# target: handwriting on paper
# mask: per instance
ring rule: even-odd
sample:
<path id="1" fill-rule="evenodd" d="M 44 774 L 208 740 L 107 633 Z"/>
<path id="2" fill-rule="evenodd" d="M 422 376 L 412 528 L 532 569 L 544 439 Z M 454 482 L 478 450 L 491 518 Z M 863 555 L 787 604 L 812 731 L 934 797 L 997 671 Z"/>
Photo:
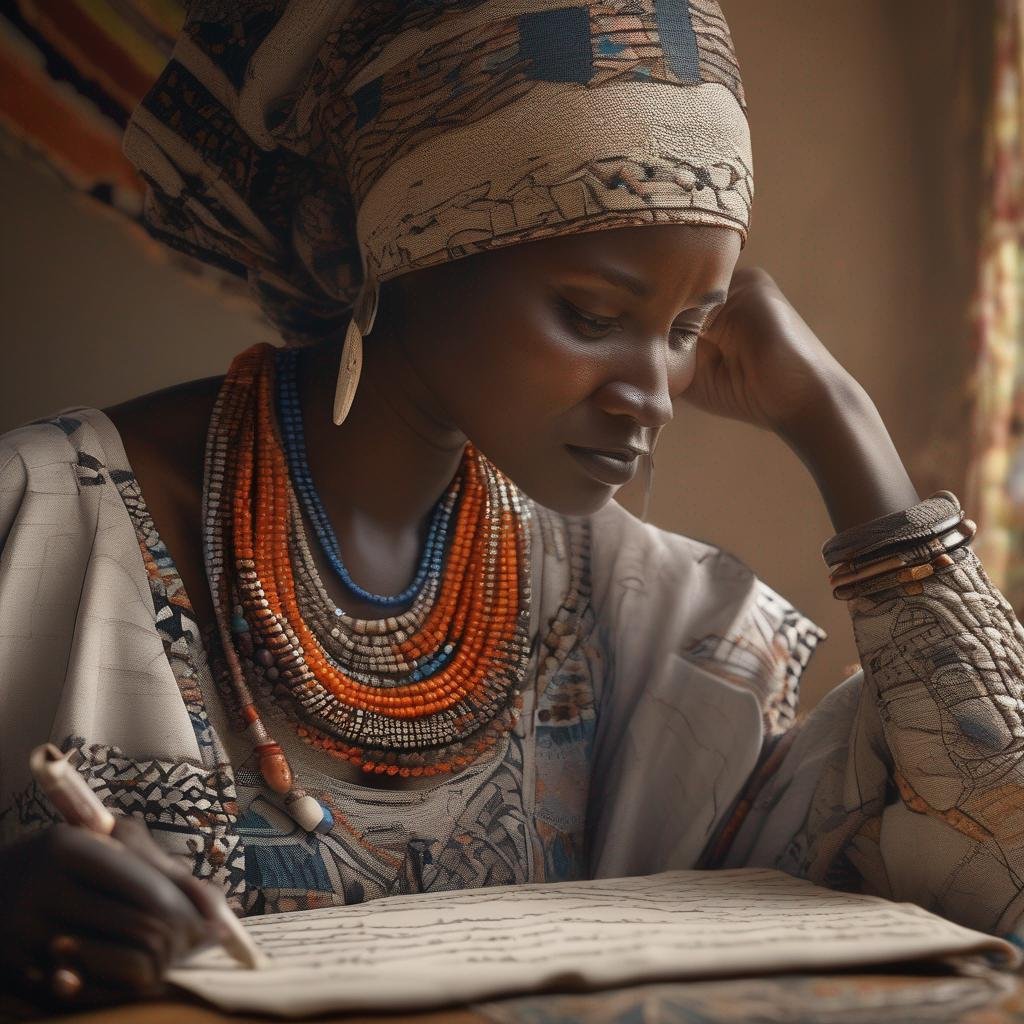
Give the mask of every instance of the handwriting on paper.
<path id="1" fill-rule="evenodd" d="M 954 924 L 913 905 L 828 890 L 770 869 L 742 869 L 723 871 L 672 871 L 648 876 L 563 883 L 508 886 L 384 898 L 359 905 L 248 918 L 244 924 L 273 966 L 257 973 L 238 968 L 221 950 L 205 951 L 170 973 L 170 980 L 224 1008 L 294 1016 L 327 1011 L 429 1007 L 551 987 L 595 988 L 653 979 L 762 974 L 783 969 L 826 969 L 984 952 L 1013 967 L 1021 964 L 1022 954 L 1007 942 Z"/>

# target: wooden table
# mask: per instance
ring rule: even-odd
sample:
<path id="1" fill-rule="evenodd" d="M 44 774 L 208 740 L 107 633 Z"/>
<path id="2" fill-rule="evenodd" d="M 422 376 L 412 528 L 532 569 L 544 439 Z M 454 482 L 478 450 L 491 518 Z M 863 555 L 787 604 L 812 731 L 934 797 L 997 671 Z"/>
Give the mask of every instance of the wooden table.
<path id="1" fill-rule="evenodd" d="M 901 966 L 889 972 L 779 975 L 768 977 L 649 983 L 597 992 L 534 994 L 492 1002 L 481 1008 L 449 1008 L 423 1014 L 379 1015 L 329 1015 L 310 1019 L 325 1024 L 537 1024 L 618 1024 L 624 1021 L 669 1019 L 679 1024 L 745 1024 L 754 1017 L 764 1024 L 800 1024 L 825 1019 L 831 1024 L 895 1023 L 912 1018 L 918 1024 L 1018 1024 L 1024 1020 L 1024 976 L 984 969 L 971 976 L 939 973 L 935 968 Z M 272 1018 L 223 1014 L 194 1002 L 163 1001 L 32 1020 L 56 1020 L 73 1024 L 262 1024 Z"/>

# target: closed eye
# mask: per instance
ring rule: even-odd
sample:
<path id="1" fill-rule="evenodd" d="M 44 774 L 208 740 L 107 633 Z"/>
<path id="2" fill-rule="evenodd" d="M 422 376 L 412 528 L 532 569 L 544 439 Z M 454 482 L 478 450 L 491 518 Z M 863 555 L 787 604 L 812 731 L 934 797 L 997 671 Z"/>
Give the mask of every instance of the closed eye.
<path id="1" fill-rule="evenodd" d="M 603 337 L 612 328 L 617 325 L 617 321 L 613 319 L 600 318 L 585 314 L 566 300 L 560 298 L 559 306 L 564 318 L 569 325 L 586 337 Z"/>
<path id="2" fill-rule="evenodd" d="M 619 325 L 616 319 L 601 318 L 586 314 L 564 299 L 559 299 L 559 304 L 564 318 L 568 324 L 585 338 L 594 339 L 603 337 Z M 699 326 L 673 327 L 671 332 L 674 340 L 697 339 L 710 314 L 708 310 Z"/>

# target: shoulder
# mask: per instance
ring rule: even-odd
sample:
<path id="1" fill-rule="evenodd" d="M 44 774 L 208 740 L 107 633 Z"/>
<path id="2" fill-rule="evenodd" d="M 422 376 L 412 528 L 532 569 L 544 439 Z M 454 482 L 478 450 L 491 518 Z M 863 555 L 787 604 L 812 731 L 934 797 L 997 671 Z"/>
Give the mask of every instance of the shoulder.
<path id="1" fill-rule="evenodd" d="M 0 434 L 0 474 L 23 477 L 26 470 L 44 468 L 49 465 L 88 463 L 95 459 L 106 465 L 118 465 L 123 459 L 123 448 L 162 450 L 172 454 L 179 453 L 191 443 L 193 450 L 202 446 L 208 421 L 223 377 L 219 376 L 191 381 L 137 397 L 107 408 L 73 405 Z"/>
<path id="2" fill-rule="evenodd" d="M 77 493 L 81 485 L 95 482 L 98 469 L 106 464 L 106 446 L 97 425 L 103 418 L 99 410 L 88 407 L 69 407 L 44 418 L 29 422 L 0 435 L 0 492 L 10 498 L 12 494 L 23 494 L 29 490 L 53 493 Z"/>
<path id="3" fill-rule="evenodd" d="M 215 376 L 187 382 L 134 398 L 102 411 L 115 428 L 129 464 L 137 476 L 145 478 L 151 492 L 155 486 L 191 495 L 200 486 L 207 431 L 211 414 L 224 376 Z"/>
<path id="4" fill-rule="evenodd" d="M 659 601 L 673 594 L 712 589 L 719 599 L 729 593 L 740 597 L 756 585 L 757 575 L 741 558 L 719 546 L 664 529 L 640 520 L 618 502 L 612 501 L 589 517 L 591 540 L 591 565 L 596 595 L 605 600 L 613 598 L 615 589 L 628 586 Z"/>
<path id="5" fill-rule="evenodd" d="M 795 710 L 798 682 L 818 644 L 827 639 L 827 633 L 755 573 L 741 558 L 724 548 L 644 523 L 613 501 L 589 518 L 591 529 L 591 569 L 595 607 L 617 650 L 624 652 L 648 674 L 656 668 L 650 658 L 677 656 L 720 680 L 753 692 L 761 704 L 769 731 L 776 731 L 791 722 Z"/>
<path id="6" fill-rule="evenodd" d="M 0 543 L 28 494 L 76 495 L 87 500 L 90 489 L 107 481 L 112 474 L 142 474 L 156 491 L 164 491 L 176 501 L 181 495 L 192 494 L 201 478 L 206 428 L 223 377 L 213 377 L 189 382 L 144 395 L 105 409 L 86 406 L 68 407 L 0 434 Z M 69 514 L 75 503 L 64 501 L 61 507 Z"/>
<path id="7" fill-rule="evenodd" d="M 148 439 L 155 441 L 178 438 L 192 426 L 203 434 L 224 378 L 221 374 L 177 384 L 133 398 L 102 410 L 115 423 L 146 434 Z"/>

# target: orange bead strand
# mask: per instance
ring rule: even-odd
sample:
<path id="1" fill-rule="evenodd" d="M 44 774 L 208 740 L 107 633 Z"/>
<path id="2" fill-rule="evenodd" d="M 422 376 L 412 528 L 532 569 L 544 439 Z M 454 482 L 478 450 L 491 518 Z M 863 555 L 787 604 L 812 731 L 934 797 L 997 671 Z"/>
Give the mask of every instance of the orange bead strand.
<path id="1" fill-rule="evenodd" d="M 235 647 L 227 658 L 229 682 L 260 757 L 267 783 L 278 792 L 293 785 L 285 754 L 263 727 L 256 696 L 283 702 L 300 738 L 315 749 L 375 773 L 417 778 L 457 771 L 494 746 L 513 725 L 522 703 L 519 691 L 529 655 L 529 501 L 470 443 L 446 498 L 451 517 L 442 572 L 408 612 L 381 620 L 348 620 L 341 611 L 324 607 L 323 589 L 311 558 L 275 413 L 276 349 L 261 343 L 240 354 L 232 364 L 215 408 L 207 454 L 207 477 L 221 481 L 217 501 L 204 500 L 204 547 L 221 637 Z M 352 651 L 352 668 L 342 657 Z"/>

